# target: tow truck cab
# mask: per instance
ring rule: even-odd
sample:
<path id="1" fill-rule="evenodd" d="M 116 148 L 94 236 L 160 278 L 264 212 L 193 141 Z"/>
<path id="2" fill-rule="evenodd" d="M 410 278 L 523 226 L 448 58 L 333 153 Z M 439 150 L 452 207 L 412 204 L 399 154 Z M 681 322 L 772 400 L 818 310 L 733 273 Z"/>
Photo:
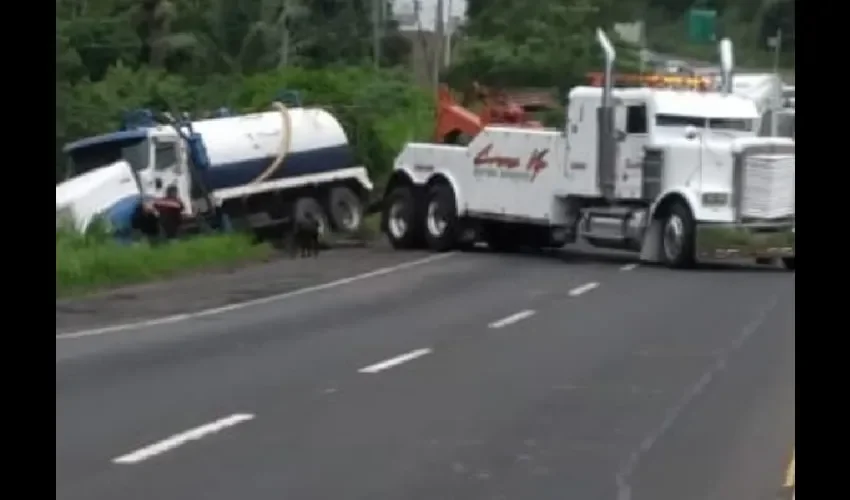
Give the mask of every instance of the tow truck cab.
<path id="1" fill-rule="evenodd" d="M 655 220 L 662 225 L 671 206 L 682 205 L 693 219 L 695 237 L 694 254 L 703 257 L 723 257 L 741 255 L 760 257 L 780 257 L 792 254 L 794 223 L 794 144 L 790 139 L 759 137 L 760 113 L 751 99 L 719 92 L 650 87 L 613 89 L 615 152 L 613 166 L 599 162 L 599 122 L 596 111 L 601 106 L 603 90 L 597 87 L 579 87 L 572 90 L 569 97 L 566 143 L 568 164 L 598 164 L 597 176 L 603 199 L 582 198 L 580 234 L 595 246 L 639 250 L 646 260 L 666 260 L 661 254 L 657 236 L 648 234 L 664 230 L 652 227 Z"/>

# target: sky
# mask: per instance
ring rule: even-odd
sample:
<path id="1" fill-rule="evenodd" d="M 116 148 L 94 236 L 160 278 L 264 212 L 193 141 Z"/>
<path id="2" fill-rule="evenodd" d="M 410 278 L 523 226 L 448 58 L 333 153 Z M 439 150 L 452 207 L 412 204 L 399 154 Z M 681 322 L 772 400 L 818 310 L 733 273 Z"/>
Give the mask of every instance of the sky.
<path id="1" fill-rule="evenodd" d="M 435 27 L 437 4 L 437 0 L 419 0 L 421 8 L 419 18 L 423 30 L 428 31 L 433 31 Z M 415 4 L 415 0 L 393 0 L 393 9 L 396 17 L 403 17 L 399 21 L 414 20 Z M 464 17 L 466 6 L 466 0 L 443 0 L 446 18 L 451 11 L 451 16 L 461 19 Z M 409 25 L 403 22 L 401 29 L 416 29 L 415 21 Z"/>

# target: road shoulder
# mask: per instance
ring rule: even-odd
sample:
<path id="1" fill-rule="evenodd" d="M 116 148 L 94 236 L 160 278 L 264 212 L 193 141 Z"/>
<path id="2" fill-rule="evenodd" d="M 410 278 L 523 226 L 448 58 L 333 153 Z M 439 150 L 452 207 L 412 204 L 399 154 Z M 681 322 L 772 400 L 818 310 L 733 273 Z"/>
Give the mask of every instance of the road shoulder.
<path id="1" fill-rule="evenodd" d="M 372 247 L 329 250 L 315 259 L 295 259 L 281 257 L 271 261 L 244 267 L 206 272 L 159 282 L 124 287 L 83 297 L 56 300 L 56 334 L 104 327 L 111 325 L 149 320 L 166 316 L 214 308 L 314 286 L 427 257 L 428 252 L 396 252 L 385 245 L 377 244 Z"/>

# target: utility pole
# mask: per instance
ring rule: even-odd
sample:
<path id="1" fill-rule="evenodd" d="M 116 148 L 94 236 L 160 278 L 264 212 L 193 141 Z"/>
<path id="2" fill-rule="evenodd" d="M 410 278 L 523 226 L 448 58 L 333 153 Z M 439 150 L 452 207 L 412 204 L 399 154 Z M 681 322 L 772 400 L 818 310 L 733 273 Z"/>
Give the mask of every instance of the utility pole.
<path id="1" fill-rule="evenodd" d="M 372 8 L 373 40 L 373 61 L 375 69 L 380 68 L 381 58 L 382 23 L 382 15 L 385 7 L 382 3 L 386 4 L 386 0 L 372 0 Z"/>
<path id="2" fill-rule="evenodd" d="M 435 32 L 433 38 L 434 45 L 433 52 L 433 72 L 432 76 L 433 80 L 433 87 L 436 95 L 439 87 L 439 82 L 440 72 L 443 60 L 443 54 L 442 45 L 444 41 L 445 34 L 444 19 L 444 0 L 437 0 L 435 22 Z"/>
<path id="3" fill-rule="evenodd" d="M 446 32 L 444 44 L 444 67 L 450 66 L 452 54 L 452 45 L 454 29 L 452 22 L 452 16 L 453 0 L 448 0 L 448 7 L 446 17 Z"/>
<path id="4" fill-rule="evenodd" d="M 288 67 L 290 51 L 291 35 L 288 24 L 290 11 L 290 0 L 282 0 L 281 10 L 277 22 L 278 27 L 281 31 L 281 35 L 278 58 L 278 68 Z"/>
<path id="5" fill-rule="evenodd" d="M 781 54 L 782 40 L 782 32 L 781 28 L 778 28 L 775 37 L 772 38 L 771 42 L 774 46 L 774 58 L 773 65 L 774 73 L 779 74 L 780 58 Z"/>
<path id="6" fill-rule="evenodd" d="M 778 28 L 775 36 L 770 41 L 773 45 L 774 53 L 773 70 L 776 77 L 780 82 L 780 84 L 776 90 L 777 94 L 776 99 L 776 103 L 781 102 L 782 98 L 782 89 L 780 73 L 780 62 L 782 42 L 782 32 L 781 28 Z M 771 136 L 778 136 L 778 125 L 779 117 L 775 112 L 771 112 Z"/>

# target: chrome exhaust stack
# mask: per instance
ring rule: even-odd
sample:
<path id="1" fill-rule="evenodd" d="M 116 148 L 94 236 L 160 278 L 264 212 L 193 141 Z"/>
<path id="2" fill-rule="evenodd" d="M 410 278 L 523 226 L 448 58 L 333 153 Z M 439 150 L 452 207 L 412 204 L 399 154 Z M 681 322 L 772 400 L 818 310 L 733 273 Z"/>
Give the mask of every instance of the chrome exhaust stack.
<path id="1" fill-rule="evenodd" d="M 597 181 L 601 194 L 607 199 L 614 199 L 616 183 L 616 150 L 617 144 L 616 139 L 614 103 L 612 94 L 614 66 L 616 59 L 616 52 L 613 45 L 601 28 L 597 28 L 596 33 L 597 41 L 602 49 L 605 60 L 603 89 L 601 103 L 597 116 L 598 133 L 597 148 Z"/>
<path id="2" fill-rule="evenodd" d="M 730 39 L 728 37 L 722 39 L 719 44 L 719 51 L 721 71 L 721 91 L 725 94 L 730 94 L 733 89 L 734 65 L 734 60 L 733 45 Z"/>

